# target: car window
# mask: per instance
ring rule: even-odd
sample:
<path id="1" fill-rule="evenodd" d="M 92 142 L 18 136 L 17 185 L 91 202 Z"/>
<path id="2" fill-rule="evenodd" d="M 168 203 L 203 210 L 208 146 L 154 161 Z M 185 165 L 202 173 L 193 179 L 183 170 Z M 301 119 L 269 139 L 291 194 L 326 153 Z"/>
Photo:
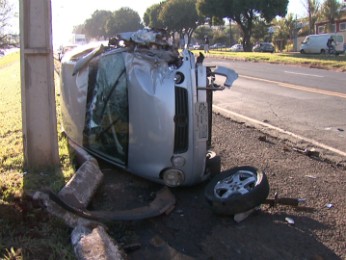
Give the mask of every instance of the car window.
<path id="1" fill-rule="evenodd" d="M 121 164 L 127 164 L 128 134 L 128 102 L 126 72 L 124 60 L 122 53 L 114 53 L 116 54 L 105 55 L 96 60 L 92 61 L 89 65 L 89 74 L 87 100 L 87 109 L 85 121 L 85 125 L 83 142 L 85 147 L 99 154 L 108 159 Z"/>
<path id="2" fill-rule="evenodd" d="M 308 37 L 306 37 L 302 43 L 305 44 L 307 44 L 309 42 L 310 38 Z"/>
<path id="3" fill-rule="evenodd" d="M 344 41 L 343 36 L 339 35 L 335 35 L 337 36 L 334 38 L 336 38 L 336 42 L 341 43 L 345 42 Z"/>

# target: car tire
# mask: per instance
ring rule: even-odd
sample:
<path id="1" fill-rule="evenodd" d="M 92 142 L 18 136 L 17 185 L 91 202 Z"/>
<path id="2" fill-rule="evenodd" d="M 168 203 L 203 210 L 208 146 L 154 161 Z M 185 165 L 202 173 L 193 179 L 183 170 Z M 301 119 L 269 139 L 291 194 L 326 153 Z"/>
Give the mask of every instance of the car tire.
<path id="1" fill-rule="evenodd" d="M 325 54 L 326 52 L 326 50 L 325 49 L 321 49 L 320 54 Z"/>
<path id="2" fill-rule="evenodd" d="M 221 173 L 215 176 L 205 188 L 205 196 L 212 209 L 216 214 L 225 215 L 235 215 L 235 214 L 247 211 L 256 207 L 263 203 L 266 199 L 269 193 L 269 184 L 265 173 L 251 166 L 236 167 L 226 172 Z"/>
<path id="3" fill-rule="evenodd" d="M 301 50 L 300 51 L 301 54 L 305 54 L 305 52 L 303 49 Z"/>

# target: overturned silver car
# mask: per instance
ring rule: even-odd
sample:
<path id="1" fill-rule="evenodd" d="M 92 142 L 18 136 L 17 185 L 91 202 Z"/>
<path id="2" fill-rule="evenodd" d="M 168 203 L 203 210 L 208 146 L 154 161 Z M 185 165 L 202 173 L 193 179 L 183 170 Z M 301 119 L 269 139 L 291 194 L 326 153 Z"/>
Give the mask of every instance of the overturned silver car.
<path id="1" fill-rule="evenodd" d="M 202 65 L 203 55 L 196 59 L 193 53 L 185 48 L 180 55 L 170 42 L 164 31 L 144 29 L 137 32 L 121 34 L 107 44 L 85 45 L 65 54 L 61 64 L 61 82 L 62 116 L 64 130 L 70 140 L 85 149 L 90 153 L 134 174 L 170 186 L 191 185 L 205 180 L 210 173 L 206 166 L 210 137 L 212 91 L 223 89 L 214 83 L 215 75 L 221 75 L 226 77 L 225 85 L 229 87 L 238 76 L 234 71 L 220 67 L 213 70 Z"/>

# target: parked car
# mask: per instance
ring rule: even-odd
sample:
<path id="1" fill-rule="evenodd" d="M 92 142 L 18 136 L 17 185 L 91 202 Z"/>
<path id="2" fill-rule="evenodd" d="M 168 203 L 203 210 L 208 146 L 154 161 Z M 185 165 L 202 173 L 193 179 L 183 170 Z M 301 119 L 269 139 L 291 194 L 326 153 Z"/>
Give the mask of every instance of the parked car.
<path id="1" fill-rule="evenodd" d="M 196 58 L 187 48 L 180 54 L 168 41 L 167 35 L 160 31 L 144 29 L 134 33 L 122 33 L 107 44 L 85 45 L 78 47 L 65 54 L 61 63 L 61 105 L 63 128 L 70 141 L 82 147 L 90 153 L 136 175 L 171 187 L 195 184 L 207 179 L 212 171 L 209 156 L 211 133 L 212 98 L 211 91 L 223 89 L 214 83 L 215 75 L 226 76 L 225 86 L 231 86 L 237 75 L 233 70 L 224 67 L 210 68 L 203 65 L 203 54 Z"/>
<path id="2" fill-rule="evenodd" d="M 210 49 L 217 49 L 226 48 L 226 45 L 221 43 L 216 43 L 212 45 L 211 44 Z"/>
<path id="3" fill-rule="evenodd" d="M 263 43 L 259 43 L 254 46 L 252 50 L 254 52 L 268 52 L 273 53 L 275 50 L 275 48 L 273 44 L 268 42 L 261 42 Z"/>
<path id="4" fill-rule="evenodd" d="M 203 46 L 197 43 L 193 45 L 193 49 L 196 50 L 203 50 Z"/>
<path id="5" fill-rule="evenodd" d="M 233 44 L 235 45 L 231 46 L 230 51 L 233 52 L 242 52 L 244 51 L 243 46 L 242 44 Z"/>

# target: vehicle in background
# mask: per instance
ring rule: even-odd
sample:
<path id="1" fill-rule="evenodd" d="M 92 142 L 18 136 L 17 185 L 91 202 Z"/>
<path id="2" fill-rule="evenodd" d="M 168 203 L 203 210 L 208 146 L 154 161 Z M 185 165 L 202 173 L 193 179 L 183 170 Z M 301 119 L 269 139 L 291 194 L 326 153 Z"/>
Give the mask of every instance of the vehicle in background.
<path id="1" fill-rule="evenodd" d="M 226 48 L 226 45 L 221 43 L 216 43 L 212 45 L 211 44 L 210 49 L 219 49 Z"/>
<path id="2" fill-rule="evenodd" d="M 242 52 L 244 51 L 243 46 L 242 44 L 233 44 L 235 45 L 231 46 L 230 51 L 233 52 Z"/>
<path id="3" fill-rule="evenodd" d="M 268 52 L 272 53 L 275 52 L 275 48 L 273 44 L 269 42 L 261 42 L 263 43 L 259 43 L 254 46 L 252 50 L 254 52 Z"/>
<path id="4" fill-rule="evenodd" d="M 331 37 L 333 38 L 335 43 L 334 47 L 335 47 L 336 54 L 340 54 L 345 52 L 344 47 L 344 38 L 342 34 L 333 33 L 329 33 L 327 34 L 320 34 L 310 35 L 306 36 L 304 40 L 301 45 L 300 52 L 302 54 L 322 54 L 327 53 L 328 49 L 327 44 L 328 39 Z"/>
<path id="5" fill-rule="evenodd" d="M 83 34 L 72 34 L 72 36 L 70 42 L 71 44 L 78 45 L 83 45 L 87 43 L 87 40 L 85 35 Z"/>
<path id="6" fill-rule="evenodd" d="M 197 50 L 203 50 L 203 46 L 197 43 L 193 45 L 192 48 L 192 49 Z"/>

